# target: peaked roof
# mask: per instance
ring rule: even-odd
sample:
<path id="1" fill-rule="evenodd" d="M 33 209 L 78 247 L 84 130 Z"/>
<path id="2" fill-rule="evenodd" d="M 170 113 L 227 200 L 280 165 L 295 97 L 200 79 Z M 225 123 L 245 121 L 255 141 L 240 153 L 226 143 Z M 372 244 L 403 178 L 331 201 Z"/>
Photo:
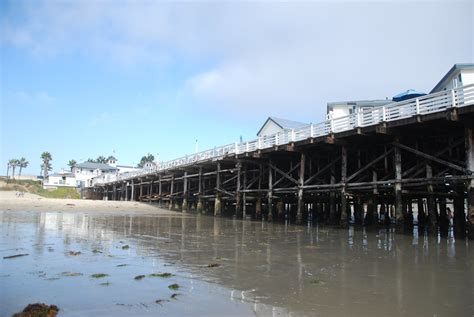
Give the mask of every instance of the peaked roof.
<path id="1" fill-rule="evenodd" d="M 257 133 L 257 135 L 260 134 L 260 133 L 267 123 L 270 121 L 274 122 L 276 125 L 285 130 L 291 129 L 295 129 L 303 127 L 309 124 L 296 121 L 295 121 L 271 116 L 267 118 L 267 119 Z"/>
<path id="2" fill-rule="evenodd" d="M 445 83 L 447 79 L 451 77 L 456 71 L 464 69 L 474 69 L 474 63 L 457 63 L 459 64 L 454 64 L 453 66 L 443 77 L 435 86 L 429 93 L 433 93 L 439 91 L 440 87 Z"/>
<path id="3" fill-rule="evenodd" d="M 77 163 L 76 168 L 91 169 L 95 170 L 96 169 L 107 171 L 117 170 L 117 169 L 109 165 L 101 163 L 89 162 L 84 162 L 79 164 L 78 165 Z"/>

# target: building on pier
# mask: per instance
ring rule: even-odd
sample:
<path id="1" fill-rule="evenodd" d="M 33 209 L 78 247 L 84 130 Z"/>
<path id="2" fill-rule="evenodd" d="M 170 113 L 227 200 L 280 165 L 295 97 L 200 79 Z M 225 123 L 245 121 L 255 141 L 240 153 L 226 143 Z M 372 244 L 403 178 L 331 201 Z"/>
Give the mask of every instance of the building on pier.
<path id="1" fill-rule="evenodd" d="M 474 83 L 474 63 L 460 63 L 454 65 L 443 77 L 435 86 L 430 93 L 434 93 L 460 87 L 469 85 Z"/>
<path id="2" fill-rule="evenodd" d="M 362 111 L 374 108 L 383 106 L 393 102 L 390 100 L 360 100 L 356 101 L 349 101 L 331 102 L 327 103 L 327 118 L 338 118 L 346 116 Z"/>
<path id="3" fill-rule="evenodd" d="M 274 117 L 268 117 L 268 118 L 257 133 L 257 137 L 263 137 L 275 134 L 276 133 L 282 133 L 290 131 L 296 129 L 301 128 L 308 125 L 308 123 L 304 123 L 296 121 L 285 119 Z"/>

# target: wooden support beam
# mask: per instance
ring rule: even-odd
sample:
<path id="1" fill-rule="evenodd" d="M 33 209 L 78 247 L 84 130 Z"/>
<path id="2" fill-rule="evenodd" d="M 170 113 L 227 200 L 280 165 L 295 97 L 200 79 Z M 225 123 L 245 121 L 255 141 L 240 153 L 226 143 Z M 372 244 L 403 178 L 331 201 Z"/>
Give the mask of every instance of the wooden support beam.
<path id="1" fill-rule="evenodd" d="M 377 125 L 375 131 L 377 134 L 392 135 L 398 135 L 398 131 L 392 128 L 385 126 L 385 124 L 381 124 L 383 125 Z"/>
<path id="2" fill-rule="evenodd" d="M 140 184 L 139 189 L 140 189 L 139 196 L 142 197 L 143 195 L 143 181 L 142 179 L 138 179 L 140 180 Z"/>
<path id="3" fill-rule="evenodd" d="M 202 170 L 203 172 L 202 166 L 199 167 L 198 180 L 198 200 L 196 208 L 196 210 L 198 213 L 202 213 L 203 211 L 203 203 L 202 199 L 203 191 L 203 175 Z"/>
<path id="4" fill-rule="evenodd" d="M 299 175 L 298 197 L 297 208 L 296 223 L 301 223 L 303 215 L 304 204 L 303 197 L 304 176 L 305 172 L 305 154 L 301 153 L 300 163 L 299 164 L 300 168 Z"/>
<path id="5" fill-rule="evenodd" d="M 183 181 L 183 197 L 182 208 L 182 212 L 187 212 L 188 210 L 188 200 L 187 202 L 188 196 L 188 177 L 187 179 L 188 172 L 186 171 L 184 172 Z"/>
<path id="6" fill-rule="evenodd" d="M 346 188 L 347 166 L 347 148 L 344 144 L 341 148 L 341 182 L 342 186 L 341 193 L 341 206 L 340 225 L 343 226 L 347 226 L 348 222 L 348 214 L 347 209 L 348 211 L 346 192 Z"/>
<path id="7" fill-rule="evenodd" d="M 465 236 L 466 232 L 466 217 L 464 209 L 464 191 L 462 187 L 458 190 L 457 194 L 454 198 L 454 217 L 453 222 L 455 234 L 456 238 L 461 238 Z"/>
<path id="8" fill-rule="evenodd" d="M 331 190 L 329 194 L 329 217 L 330 223 L 335 224 L 337 223 L 336 205 L 335 198 L 335 191 Z M 330 186 L 334 186 L 336 181 L 335 174 L 335 165 L 331 165 Z"/>
<path id="9" fill-rule="evenodd" d="M 162 189 L 162 177 L 161 175 L 159 176 L 158 195 L 160 198 L 159 203 L 161 207 L 161 203 Z"/>
<path id="10" fill-rule="evenodd" d="M 373 194 L 376 195 L 378 194 L 377 183 L 376 185 L 377 179 L 377 171 L 374 169 L 373 168 L 372 175 L 372 182 L 374 183 L 373 186 Z"/>
<path id="11" fill-rule="evenodd" d="M 244 191 L 242 194 L 242 214 L 244 220 L 246 218 L 247 210 L 247 193 Z M 243 188 L 247 188 L 247 174 L 246 165 L 244 165 L 243 168 Z"/>
<path id="12" fill-rule="evenodd" d="M 299 168 L 301 163 L 299 161 L 299 163 L 294 166 L 295 167 L 290 168 L 290 170 L 287 174 L 287 175 L 291 175 L 291 173 L 292 173 L 298 168 Z M 276 187 L 282 180 L 286 178 L 287 177 L 283 176 L 279 178 L 273 185 L 273 187 Z"/>
<path id="13" fill-rule="evenodd" d="M 403 224 L 404 220 L 403 206 L 402 199 L 402 158 L 401 154 L 400 147 L 396 146 L 394 150 L 394 154 L 395 176 L 395 216 L 397 224 Z M 398 138 L 395 144 L 398 144 Z"/>
<path id="14" fill-rule="evenodd" d="M 390 151 L 385 152 L 381 155 L 379 156 L 375 159 L 370 162 L 348 177 L 347 176 L 346 182 L 349 182 L 356 177 L 383 159 L 388 155 L 390 155 L 393 151 L 393 149 L 388 150 Z"/>
<path id="15" fill-rule="evenodd" d="M 170 211 L 173 207 L 173 201 L 172 197 L 174 193 L 174 175 L 172 175 L 170 186 L 170 194 L 169 207 Z"/>
<path id="16" fill-rule="evenodd" d="M 468 236 L 470 239 L 474 239 L 474 179 L 471 179 L 467 185 L 467 201 L 468 205 L 467 216 L 467 224 Z M 474 130 L 472 123 L 465 128 L 465 137 L 466 159 L 466 165 L 468 170 L 472 173 L 474 173 Z"/>
<path id="17" fill-rule="evenodd" d="M 434 231 L 437 227 L 437 216 L 438 214 L 436 206 L 435 198 L 433 195 L 433 191 L 434 191 L 432 182 L 431 180 L 433 175 L 432 174 L 432 168 L 430 164 L 426 162 L 426 178 L 430 180 L 428 182 L 427 189 L 428 193 L 430 193 L 427 198 L 427 207 L 428 221 L 429 227 Z"/>
<path id="18" fill-rule="evenodd" d="M 284 177 L 291 181 L 295 184 L 298 184 L 298 180 L 297 180 L 292 177 L 287 173 L 286 173 L 272 164 L 272 163 L 267 164 L 269 165 L 270 169 L 270 173 L 271 173 L 271 169 L 273 169 Z M 272 185 L 273 187 L 273 184 Z"/>
<path id="19" fill-rule="evenodd" d="M 257 199 L 255 207 L 255 215 L 256 219 L 262 219 L 262 201 L 260 193 L 257 198 Z M 263 166 L 262 164 L 259 164 L 258 181 L 258 189 L 259 191 L 262 190 L 262 183 L 264 171 Z"/>
<path id="20" fill-rule="evenodd" d="M 214 216 L 220 216 L 221 214 L 221 207 L 222 209 L 221 202 L 221 195 L 219 191 L 221 186 L 221 180 L 220 176 L 221 170 L 221 165 L 220 161 L 217 162 L 216 173 L 216 195 L 214 203 Z"/>
<path id="21" fill-rule="evenodd" d="M 415 172 L 416 173 L 410 177 L 412 177 L 416 176 L 422 173 L 425 169 L 425 164 L 427 164 L 423 161 L 419 162 L 418 162 L 414 165 L 402 173 L 402 177 L 405 177 L 409 175 L 413 172 Z M 462 139 L 454 142 L 450 144 L 446 147 L 436 152 L 433 156 L 437 157 L 451 150 L 464 143 L 464 139 Z"/>
<path id="22" fill-rule="evenodd" d="M 273 219 L 273 178 L 272 163 L 270 160 L 268 164 L 270 167 L 268 170 L 268 193 L 267 212 L 268 214 L 267 219 L 268 221 L 272 221 Z"/>
<path id="23" fill-rule="evenodd" d="M 240 194 L 241 186 L 241 174 L 242 164 L 239 160 L 236 164 L 236 166 L 237 174 L 235 175 L 237 180 L 236 183 L 235 198 L 236 202 L 235 209 L 235 214 L 236 216 L 240 215 L 241 211 L 241 192 Z"/>
<path id="24" fill-rule="evenodd" d="M 314 174 L 309 177 L 309 178 L 305 180 L 305 185 L 309 183 L 316 178 L 325 172 L 331 169 L 334 165 L 340 161 L 340 157 L 339 157 L 332 161 Z"/>
<path id="25" fill-rule="evenodd" d="M 131 181 L 131 201 L 135 201 L 135 186 L 133 178 Z"/>
<path id="26" fill-rule="evenodd" d="M 470 174 L 474 173 L 470 170 L 452 163 L 428 154 L 412 148 L 402 144 L 398 143 L 392 143 L 398 148 L 403 149 L 414 154 L 422 157 L 431 161 L 447 166 L 451 168 L 459 171 L 465 174 Z"/>

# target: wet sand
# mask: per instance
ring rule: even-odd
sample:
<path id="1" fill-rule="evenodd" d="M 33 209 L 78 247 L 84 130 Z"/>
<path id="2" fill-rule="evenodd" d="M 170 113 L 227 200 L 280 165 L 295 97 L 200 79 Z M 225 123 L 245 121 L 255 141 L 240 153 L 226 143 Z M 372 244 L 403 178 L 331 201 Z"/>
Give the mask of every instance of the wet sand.
<path id="1" fill-rule="evenodd" d="M 8 316 L 34 301 L 57 305 L 61 309 L 60 316 L 127 316 L 131 315 L 196 316 L 472 316 L 474 312 L 474 249 L 467 241 L 425 236 L 396 234 L 389 230 L 343 230 L 313 226 L 298 226 L 202 216 L 163 213 L 147 214 L 116 212 L 99 213 L 75 211 L 56 212 L 4 211 L 0 214 L 0 284 L 2 288 L 0 299 L 0 316 Z M 150 277 L 149 273 L 173 273 L 169 278 Z M 29 254 L 18 258 L 2 259 L 13 254 Z M 109 275 L 99 279 L 90 276 L 97 273 L 104 273 Z M 175 282 L 181 286 L 177 291 L 167 287 Z M 134 280 L 137 275 L 145 275 L 144 279 Z M 70 256 L 70 251 L 82 253 Z"/>
<path id="2" fill-rule="evenodd" d="M 159 208 L 154 205 L 139 202 L 121 201 L 84 200 L 80 199 L 63 199 L 47 198 L 37 195 L 25 192 L 24 197 L 16 197 L 16 191 L 0 191 L 0 207 L 2 211 L 23 211 L 27 210 L 40 211 L 55 211 L 59 212 L 66 211 L 95 212 L 113 212 L 142 213 L 176 214 L 175 212 Z"/>

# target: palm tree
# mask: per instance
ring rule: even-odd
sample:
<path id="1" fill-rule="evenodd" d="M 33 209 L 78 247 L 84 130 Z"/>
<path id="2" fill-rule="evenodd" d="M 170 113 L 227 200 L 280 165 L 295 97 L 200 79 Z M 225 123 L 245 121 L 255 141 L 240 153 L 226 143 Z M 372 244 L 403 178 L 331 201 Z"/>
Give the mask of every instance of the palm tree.
<path id="1" fill-rule="evenodd" d="M 44 179 L 46 179 L 48 175 L 48 171 L 52 170 L 51 169 L 51 166 L 50 161 L 52 161 L 52 157 L 50 153 L 46 151 L 41 154 L 41 158 L 43 162 L 42 167 L 43 171 L 43 175 Z"/>
<path id="2" fill-rule="evenodd" d="M 70 168 L 72 173 L 73 168 L 77 165 L 77 162 L 73 159 L 71 160 L 69 160 L 68 165 Z"/>
<path id="3" fill-rule="evenodd" d="M 27 158 L 22 157 L 21 159 L 20 157 L 19 164 L 20 169 L 19 172 L 19 178 L 20 178 L 22 170 L 22 169 L 27 167 L 29 163 L 26 159 Z"/>
<path id="4" fill-rule="evenodd" d="M 137 165 L 139 168 L 143 168 L 145 164 L 145 163 L 149 162 L 153 162 L 154 160 L 155 159 L 153 154 L 147 153 L 147 155 L 142 157 L 139 164 Z"/>
<path id="5" fill-rule="evenodd" d="M 15 170 L 16 168 L 19 164 L 19 160 L 17 159 L 11 159 L 9 162 L 9 163 L 12 168 L 12 179 L 15 179 Z"/>
<path id="6" fill-rule="evenodd" d="M 105 164 L 107 162 L 107 158 L 104 157 L 104 156 L 101 156 L 97 157 L 96 161 L 97 163 L 101 163 Z"/>

